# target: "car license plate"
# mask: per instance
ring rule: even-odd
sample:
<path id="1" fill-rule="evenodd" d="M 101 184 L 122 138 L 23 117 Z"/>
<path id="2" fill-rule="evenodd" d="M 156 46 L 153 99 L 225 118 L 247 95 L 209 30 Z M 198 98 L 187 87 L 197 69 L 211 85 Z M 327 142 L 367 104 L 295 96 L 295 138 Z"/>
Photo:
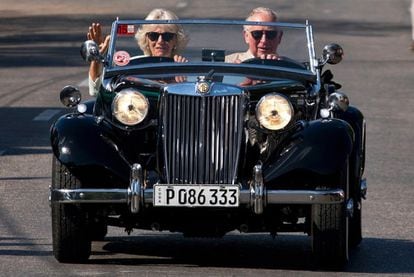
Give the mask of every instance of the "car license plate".
<path id="1" fill-rule="evenodd" d="M 154 206 L 177 206 L 200 207 L 237 207 L 239 204 L 239 187 L 235 185 L 226 185 L 222 186 L 214 185 L 154 185 L 154 197 L 153 202 Z"/>

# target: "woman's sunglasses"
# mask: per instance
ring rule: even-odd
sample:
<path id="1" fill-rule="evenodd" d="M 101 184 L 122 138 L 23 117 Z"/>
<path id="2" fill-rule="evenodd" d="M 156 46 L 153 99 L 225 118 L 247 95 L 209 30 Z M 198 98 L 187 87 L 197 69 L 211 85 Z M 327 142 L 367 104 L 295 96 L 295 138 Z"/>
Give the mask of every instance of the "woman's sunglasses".
<path id="1" fill-rule="evenodd" d="M 264 33 L 266 35 L 266 39 L 272 40 L 275 39 L 278 33 L 278 31 L 272 30 L 255 30 L 250 32 L 253 38 L 257 41 L 259 41 L 262 37 Z"/>
<path id="2" fill-rule="evenodd" d="M 153 32 L 147 32 L 146 35 L 149 39 L 149 40 L 153 41 L 157 41 L 159 38 L 160 35 L 164 41 L 168 42 L 172 40 L 176 34 L 175 33 L 167 32 L 163 33 Z"/>

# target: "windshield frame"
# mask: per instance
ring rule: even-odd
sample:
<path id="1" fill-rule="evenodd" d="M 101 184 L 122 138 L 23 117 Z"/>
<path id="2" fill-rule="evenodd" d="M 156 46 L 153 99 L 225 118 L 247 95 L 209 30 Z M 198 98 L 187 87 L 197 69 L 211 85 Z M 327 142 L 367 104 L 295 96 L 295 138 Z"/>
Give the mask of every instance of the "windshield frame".
<path id="1" fill-rule="evenodd" d="M 306 38 L 309 63 L 308 69 L 295 69 L 284 67 L 272 66 L 264 64 L 237 64 L 225 63 L 203 62 L 171 63 L 163 62 L 135 65 L 129 65 L 121 67 L 113 66 L 112 63 L 108 62 L 104 68 L 104 74 L 105 78 L 111 77 L 120 74 L 150 74 L 151 71 L 161 70 L 167 73 L 172 73 L 174 72 L 183 74 L 187 73 L 198 72 L 202 73 L 214 69 L 217 73 L 230 74 L 244 74 L 249 71 L 249 75 L 260 77 L 261 76 L 273 76 L 305 82 L 319 83 L 319 79 L 318 61 L 315 55 L 312 27 L 307 20 L 305 24 L 295 23 L 273 22 L 263 22 L 236 20 L 197 19 L 163 20 L 120 20 L 117 18 L 112 24 L 110 45 L 105 60 L 112 61 L 114 55 L 118 33 L 117 34 L 118 26 L 124 25 L 161 24 L 170 24 L 193 25 L 197 24 L 208 25 L 236 25 L 241 26 L 248 25 L 281 27 L 286 28 L 303 29 Z"/>

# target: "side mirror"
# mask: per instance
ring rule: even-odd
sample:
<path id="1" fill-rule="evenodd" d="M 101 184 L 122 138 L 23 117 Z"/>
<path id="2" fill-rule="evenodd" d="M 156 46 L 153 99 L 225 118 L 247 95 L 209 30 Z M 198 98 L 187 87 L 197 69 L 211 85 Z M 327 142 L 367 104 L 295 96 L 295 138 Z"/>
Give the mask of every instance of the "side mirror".
<path id="1" fill-rule="evenodd" d="M 81 94 L 80 90 L 76 87 L 72 86 L 68 85 L 70 86 L 66 86 L 61 90 L 60 95 L 60 100 L 63 105 L 67 107 L 74 107 L 78 105 L 80 103 L 81 99 Z"/>
<path id="2" fill-rule="evenodd" d="M 92 40 L 88 40 L 83 43 L 82 43 L 80 51 L 81 55 L 84 60 L 88 62 L 95 61 L 103 61 L 103 58 L 99 52 L 99 48 L 97 44 Z"/>
<path id="3" fill-rule="evenodd" d="M 338 64 L 342 59 L 344 53 L 343 52 L 343 48 L 339 45 L 334 43 L 326 45 L 323 49 L 322 58 L 322 63 L 325 64 L 327 63 L 332 64 Z"/>

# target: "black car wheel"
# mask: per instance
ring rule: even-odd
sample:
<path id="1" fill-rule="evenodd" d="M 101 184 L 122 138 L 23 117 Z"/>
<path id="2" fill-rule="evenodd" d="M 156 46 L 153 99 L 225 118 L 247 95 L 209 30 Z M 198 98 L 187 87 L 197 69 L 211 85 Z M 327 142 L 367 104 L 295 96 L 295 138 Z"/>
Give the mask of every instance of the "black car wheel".
<path id="1" fill-rule="evenodd" d="M 353 110 L 347 115 L 354 115 L 354 118 L 348 119 L 347 121 L 352 124 L 352 128 L 354 129 L 356 138 L 353 151 L 350 158 L 350 192 L 349 197 L 353 199 L 354 207 L 349 219 L 349 246 L 352 248 L 356 247 L 362 242 L 362 206 L 361 185 L 361 181 L 364 171 L 365 166 L 366 144 L 366 127 L 361 113 L 360 115 L 354 107 Z"/>
<path id="2" fill-rule="evenodd" d="M 362 221 L 361 217 L 362 210 L 361 201 L 360 199 L 358 203 L 354 199 L 354 203 L 356 206 L 354 210 L 353 215 L 349 220 L 349 233 L 350 231 L 349 238 L 349 246 L 352 248 L 356 247 L 361 243 L 362 239 L 362 226 L 361 221 Z"/>
<path id="3" fill-rule="evenodd" d="M 90 223 L 89 226 L 88 230 L 89 232 L 89 238 L 93 241 L 103 241 L 105 237 L 107 234 L 108 228 L 106 224 L 104 222 L 100 221 L 98 222 Z"/>
<path id="4" fill-rule="evenodd" d="M 53 253 L 55 257 L 59 262 L 70 263 L 81 263 L 87 261 L 91 252 L 91 242 L 88 236 L 87 227 L 87 214 L 82 210 L 81 205 L 52 203 L 51 207 L 52 211 L 52 224 L 53 246 Z M 72 189 L 80 187 L 80 182 L 71 174 L 69 170 L 56 159 L 56 157 L 53 157 L 52 180 L 52 189 Z"/>
<path id="5" fill-rule="evenodd" d="M 363 175 L 365 164 L 365 146 L 366 142 L 365 140 L 365 136 L 363 136 L 361 144 L 363 145 L 358 148 L 357 155 L 355 155 L 355 164 L 354 168 L 353 179 L 350 184 L 351 188 L 351 195 L 354 201 L 354 209 L 353 214 L 350 219 L 350 238 L 349 236 L 350 243 L 350 247 L 357 247 L 361 243 L 362 239 L 362 223 L 361 225 L 362 217 L 362 207 L 361 184 L 361 179 Z"/>
<path id="6" fill-rule="evenodd" d="M 351 196 L 353 199 L 354 205 L 354 209 L 352 214 L 349 219 L 349 244 L 351 248 L 357 247 L 361 243 L 362 239 L 362 223 L 361 225 L 362 217 L 362 202 L 360 189 L 360 185 L 361 179 L 359 178 L 354 178 L 354 180 L 351 184 L 351 187 L 354 187 L 353 192 L 351 192 Z"/>
<path id="7" fill-rule="evenodd" d="M 315 261 L 318 266 L 326 268 L 340 268 L 344 266 L 348 260 L 349 253 L 348 252 L 349 248 L 348 246 L 349 226 L 348 219 L 346 214 L 345 203 L 338 204 L 318 204 L 312 205 L 312 250 Z M 338 176 L 341 181 L 340 189 L 341 187 L 347 193 L 348 174 L 348 170 L 344 168 Z"/>

